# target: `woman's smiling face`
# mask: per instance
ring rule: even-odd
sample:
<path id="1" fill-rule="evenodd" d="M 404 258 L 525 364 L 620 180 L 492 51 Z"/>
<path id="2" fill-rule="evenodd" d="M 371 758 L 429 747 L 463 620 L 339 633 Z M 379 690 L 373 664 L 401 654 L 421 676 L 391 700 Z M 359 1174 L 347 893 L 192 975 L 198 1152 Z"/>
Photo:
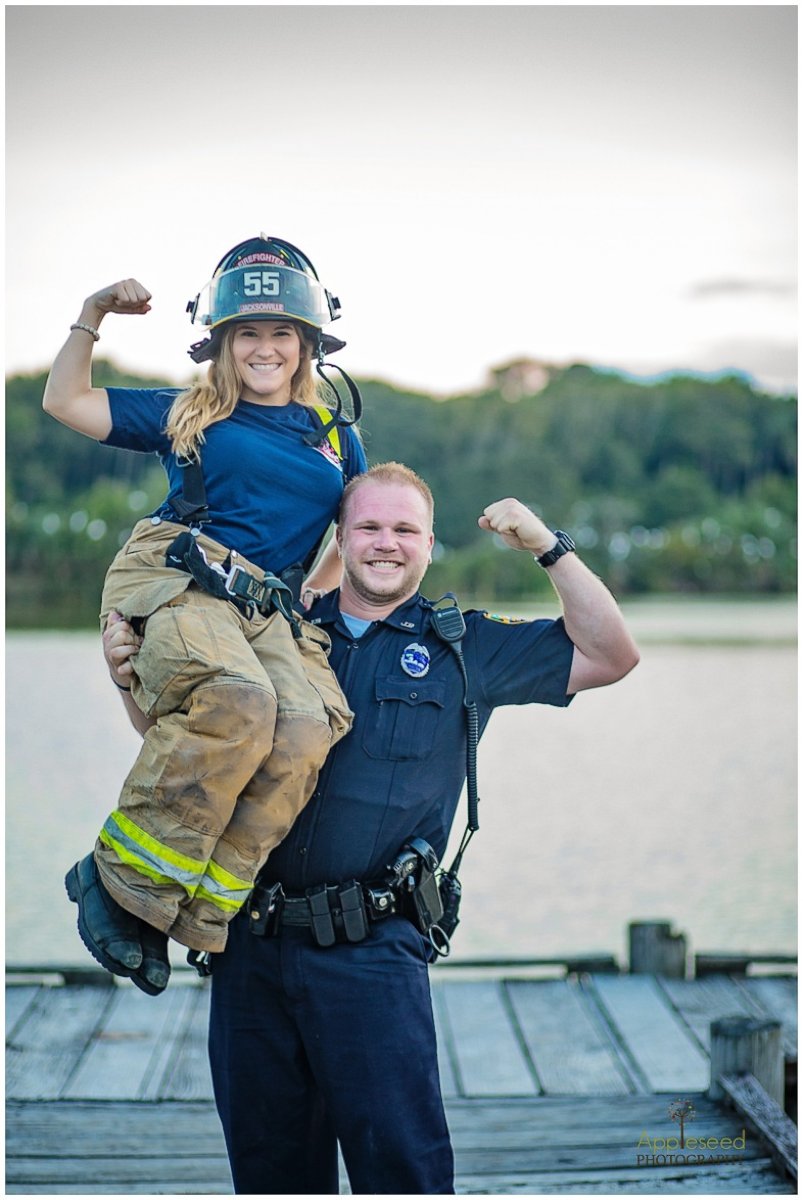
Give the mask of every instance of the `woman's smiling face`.
<path id="1" fill-rule="evenodd" d="M 294 325 L 286 321 L 265 320 L 250 322 L 237 322 L 232 336 L 230 346 L 235 366 L 242 383 L 241 398 L 253 403 L 271 405 L 286 405 L 291 401 L 291 382 L 299 367 L 301 358 L 301 339 Z"/>

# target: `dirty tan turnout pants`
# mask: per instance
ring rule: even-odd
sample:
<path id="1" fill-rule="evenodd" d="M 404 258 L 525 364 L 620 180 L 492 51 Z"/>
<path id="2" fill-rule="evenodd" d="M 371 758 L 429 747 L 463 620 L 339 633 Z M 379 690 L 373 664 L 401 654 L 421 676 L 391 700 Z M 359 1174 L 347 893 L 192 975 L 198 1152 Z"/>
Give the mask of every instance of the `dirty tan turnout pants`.
<path id="1" fill-rule="evenodd" d="M 94 850 L 103 883 L 121 906 L 190 948 L 218 952 L 225 947 L 228 922 L 243 904 L 258 871 L 312 794 L 318 773 L 332 745 L 349 730 L 353 717 L 328 663 L 329 635 L 301 620 L 302 637 L 297 639 L 280 613 L 248 619 L 233 604 L 204 593 L 186 573 L 163 566 L 166 548 L 184 528 L 171 522 L 140 522 L 108 572 L 102 603 L 102 626 L 112 608 L 128 618 L 146 617 L 143 645 L 133 660 L 132 696 L 143 712 L 156 719 L 125 782 L 116 811 L 107 819 Z M 198 539 L 210 562 L 223 562 L 227 549 L 201 534 Z M 261 579 L 262 571 L 240 557 L 239 564 Z"/>

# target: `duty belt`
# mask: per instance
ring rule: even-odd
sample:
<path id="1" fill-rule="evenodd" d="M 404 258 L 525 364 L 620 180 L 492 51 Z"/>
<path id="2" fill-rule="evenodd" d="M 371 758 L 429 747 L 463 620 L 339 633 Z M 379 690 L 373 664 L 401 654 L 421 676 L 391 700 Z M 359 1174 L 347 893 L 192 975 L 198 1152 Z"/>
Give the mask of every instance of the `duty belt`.
<path id="1" fill-rule="evenodd" d="M 386 883 L 367 884 L 351 880 L 339 885 L 324 885 L 309 889 L 301 896 L 285 895 L 281 884 L 257 884 L 248 903 L 249 926 L 252 933 L 258 936 L 278 936 L 284 927 L 308 928 L 317 945 L 324 947 L 340 942 L 360 942 L 367 937 L 371 923 L 382 920 L 401 911 L 400 899 Z"/>

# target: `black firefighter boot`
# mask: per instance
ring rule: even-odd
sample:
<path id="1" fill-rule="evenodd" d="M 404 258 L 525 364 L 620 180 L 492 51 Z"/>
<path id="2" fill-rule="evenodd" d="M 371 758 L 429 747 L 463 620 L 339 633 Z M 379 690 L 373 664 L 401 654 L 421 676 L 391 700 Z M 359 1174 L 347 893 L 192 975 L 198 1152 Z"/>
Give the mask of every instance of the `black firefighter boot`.
<path id="1" fill-rule="evenodd" d="M 93 855 L 89 854 L 66 873 L 65 884 L 69 898 L 78 905 L 78 928 L 82 941 L 93 956 L 107 971 L 123 977 L 132 977 L 143 962 L 143 949 L 141 941 L 141 926 L 139 920 L 120 906 L 111 896 L 101 881 Z"/>
<path id="2" fill-rule="evenodd" d="M 131 976 L 132 982 L 144 992 L 150 995 L 157 995 L 164 991 L 167 985 L 171 970 L 168 954 L 168 935 L 140 920 L 140 932 L 142 951 L 142 964 Z"/>

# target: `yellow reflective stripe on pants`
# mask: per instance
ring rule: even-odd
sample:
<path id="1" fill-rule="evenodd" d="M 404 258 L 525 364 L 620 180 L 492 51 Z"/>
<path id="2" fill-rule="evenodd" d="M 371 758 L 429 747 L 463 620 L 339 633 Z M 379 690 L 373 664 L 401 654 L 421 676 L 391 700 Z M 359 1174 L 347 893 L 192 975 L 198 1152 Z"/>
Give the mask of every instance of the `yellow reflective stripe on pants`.
<path id="1" fill-rule="evenodd" d="M 190 898 L 200 896 L 226 912 L 236 911 L 242 906 L 252 887 L 251 881 L 236 877 L 213 861 L 207 863 L 181 854 L 168 847 L 143 830 L 120 810 L 116 810 L 109 817 L 99 835 L 102 842 L 112 848 L 123 862 L 157 883 L 172 884 L 178 883 Z"/>
<path id="2" fill-rule="evenodd" d="M 205 875 L 200 886 L 218 896 L 225 897 L 232 901 L 236 901 L 238 906 L 244 902 L 252 887 L 252 882 L 238 877 L 227 871 L 211 858 L 206 867 Z"/>
<path id="3" fill-rule="evenodd" d="M 233 900 L 221 895 L 215 895 L 208 891 L 201 885 L 198 889 L 195 895 L 195 899 L 203 899 L 225 912 L 236 913 L 242 906 L 246 898 L 248 893 L 244 893 L 242 899 Z"/>

